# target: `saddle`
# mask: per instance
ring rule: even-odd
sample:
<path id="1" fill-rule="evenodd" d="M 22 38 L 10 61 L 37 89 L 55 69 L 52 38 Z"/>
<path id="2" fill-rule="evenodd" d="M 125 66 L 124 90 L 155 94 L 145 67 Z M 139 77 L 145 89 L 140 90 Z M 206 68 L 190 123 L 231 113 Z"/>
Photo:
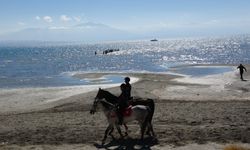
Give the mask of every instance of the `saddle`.
<path id="1" fill-rule="evenodd" d="M 122 111 L 123 117 L 127 117 L 131 115 L 132 113 L 132 105 L 130 105 Z"/>

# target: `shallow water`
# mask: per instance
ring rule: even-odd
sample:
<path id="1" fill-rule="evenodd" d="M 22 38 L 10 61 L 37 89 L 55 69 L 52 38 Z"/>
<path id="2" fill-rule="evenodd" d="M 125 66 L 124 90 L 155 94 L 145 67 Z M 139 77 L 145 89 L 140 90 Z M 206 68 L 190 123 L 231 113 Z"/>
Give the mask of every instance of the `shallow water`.
<path id="1" fill-rule="evenodd" d="M 236 68 L 229 66 L 185 66 L 187 67 L 182 67 L 176 68 L 175 67 L 174 72 L 177 73 L 190 76 L 193 77 L 198 77 L 210 75 L 219 74 L 229 72 L 235 70 Z"/>

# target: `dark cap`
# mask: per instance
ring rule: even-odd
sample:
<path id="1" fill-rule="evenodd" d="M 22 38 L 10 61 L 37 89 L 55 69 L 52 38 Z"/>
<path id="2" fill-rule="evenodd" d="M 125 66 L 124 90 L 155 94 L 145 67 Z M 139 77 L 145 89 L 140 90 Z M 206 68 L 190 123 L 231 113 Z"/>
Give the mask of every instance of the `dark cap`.
<path id="1" fill-rule="evenodd" d="M 124 78 L 125 82 L 129 82 L 130 80 L 130 78 L 128 77 L 126 77 Z"/>

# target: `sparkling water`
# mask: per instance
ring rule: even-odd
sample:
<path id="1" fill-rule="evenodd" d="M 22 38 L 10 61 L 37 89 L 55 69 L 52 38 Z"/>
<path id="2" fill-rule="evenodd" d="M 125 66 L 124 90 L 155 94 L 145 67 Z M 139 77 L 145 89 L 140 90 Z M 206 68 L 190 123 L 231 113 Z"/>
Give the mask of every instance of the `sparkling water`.
<path id="1" fill-rule="evenodd" d="M 33 42 L 0 42 L 0 88 L 27 87 L 38 87 L 59 86 L 76 85 L 89 84 L 89 82 L 71 77 L 72 73 L 77 72 L 164 72 L 168 71 L 170 67 L 186 64 L 237 64 L 241 63 L 245 64 L 249 64 L 250 60 L 250 35 L 240 35 L 242 36 L 237 36 L 218 38 L 174 39 L 160 40 L 156 42 L 146 41 L 126 41 L 99 43 L 92 44 L 72 43 Z M 102 52 L 107 49 L 118 49 L 120 50 L 104 55 Z M 121 82 L 122 78 L 115 77 L 117 82 Z M 186 73 L 182 71 L 181 73 Z"/>

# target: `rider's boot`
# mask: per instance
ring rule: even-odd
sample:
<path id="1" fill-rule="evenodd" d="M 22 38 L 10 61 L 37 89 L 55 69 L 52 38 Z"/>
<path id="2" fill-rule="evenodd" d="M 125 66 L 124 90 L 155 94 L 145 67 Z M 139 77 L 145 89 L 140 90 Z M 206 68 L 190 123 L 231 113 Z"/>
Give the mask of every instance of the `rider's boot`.
<path id="1" fill-rule="evenodd" d="M 117 112 L 118 120 L 118 124 L 121 125 L 122 125 L 123 121 L 123 117 L 121 113 L 122 112 Z"/>

